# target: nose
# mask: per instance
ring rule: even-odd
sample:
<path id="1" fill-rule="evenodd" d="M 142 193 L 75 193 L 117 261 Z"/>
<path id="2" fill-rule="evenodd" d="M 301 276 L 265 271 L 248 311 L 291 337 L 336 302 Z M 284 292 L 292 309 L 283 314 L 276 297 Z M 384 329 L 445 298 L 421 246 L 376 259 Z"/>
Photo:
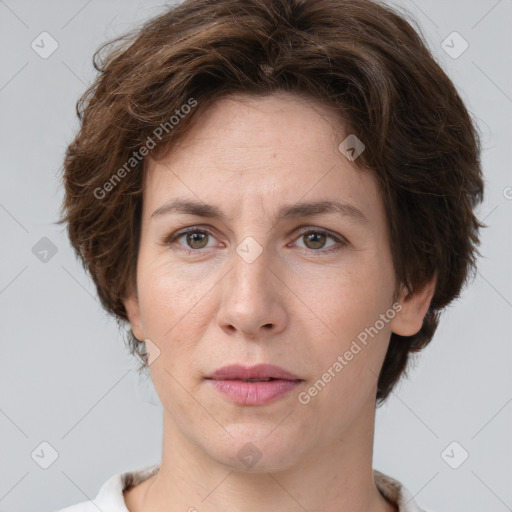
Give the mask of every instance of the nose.
<path id="1" fill-rule="evenodd" d="M 284 303 L 290 293 L 283 281 L 283 276 L 278 277 L 279 271 L 275 269 L 276 265 L 267 251 L 263 250 L 255 259 L 245 257 L 242 251 L 233 255 L 233 261 L 231 269 L 219 284 L 222 288 L 221 303 L 218 312 L 218 321 L 221 328 L 231 335 L 238 333 L 245 338 L 257 340 L 278 334 L 285 329 L 288 313 Z"/>

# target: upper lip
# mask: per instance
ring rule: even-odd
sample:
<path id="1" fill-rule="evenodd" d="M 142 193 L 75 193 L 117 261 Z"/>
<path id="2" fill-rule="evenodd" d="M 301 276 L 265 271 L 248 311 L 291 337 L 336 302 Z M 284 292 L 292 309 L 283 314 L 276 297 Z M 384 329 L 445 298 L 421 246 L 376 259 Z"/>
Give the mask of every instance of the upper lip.
<path id="1" fill-rule="evenodd" d="M 217 380 L 229 379 L 233 380 L 262 379 L 270 378 L 288 380 L 302 380 L 297 376 L 278 366 L 270 364 L 260 364 L 253 366 L 246 366 L 238 364 L 221 367 L 206 378 Z"/>

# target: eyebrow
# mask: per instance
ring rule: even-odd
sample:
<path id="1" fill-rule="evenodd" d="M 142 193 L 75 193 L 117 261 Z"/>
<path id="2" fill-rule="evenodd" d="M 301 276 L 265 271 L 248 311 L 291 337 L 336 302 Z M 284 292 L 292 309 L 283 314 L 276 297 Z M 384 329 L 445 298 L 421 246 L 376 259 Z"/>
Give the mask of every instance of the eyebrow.
<path id="1" fill-rule="evenodd" d="M 362 224 L 368 223 L 368 218 L 358 209 L 353 205 L 334 200 L 322 200 L 324 201 L 304 202 L 283 206 L 273 219 L 271 224 L 276 224 L 286 219 L 302 218 L 316 215 L 334 213 L 347 217 L 356 222 Z M 227 217 L 217 206 L 185 199 L 177 199 L 163 205 L 155 210 L 150 216 L 153 217 L 171 214 L 187 214 L 201 217 L 217 219 L 225 223 L 227 222 Z"/>

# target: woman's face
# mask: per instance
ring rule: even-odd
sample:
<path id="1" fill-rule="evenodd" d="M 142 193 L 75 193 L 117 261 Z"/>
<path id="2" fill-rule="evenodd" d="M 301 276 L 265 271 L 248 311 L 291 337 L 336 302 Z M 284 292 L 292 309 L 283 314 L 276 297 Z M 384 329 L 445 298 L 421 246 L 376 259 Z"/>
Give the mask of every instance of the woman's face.
<path id="1" fill-rule="evenodd" d="M 147 339 L 152 380 L 164 408 L 167 429 L 216 461 L 238 468 L 243 467 L 270 470 L 285 469 L 334 446 L 354 447 L 371 436 L 377 381 L 393 326 L 398 326 L 400 306 L 393 305 L 394 275 L 383 202 L 373 173 L 357 170 L 337 147 L 349 134 L 344 134 L 330 111 L 299 96 L 280 93 L 261 98 L 234 96 L 222 98 L 206 112 L 179 146 L 165 160 L 147 162 L 144 186 L 142 226 L 137 272 L 137 297 L 125 301 L 136 338 Z M 225 379 L 215 380 L 207 377 L 227 365 L 255 366 L 261 364 L 275 364 L 300 379 L 253 383 Z M 342 203 L 341 209 L 296 207 L 318 202 Z M 170 207 L 177 201 L 197 204 L 195 208 Z M 211 216 L 213 209 L 223 217 Z"/>

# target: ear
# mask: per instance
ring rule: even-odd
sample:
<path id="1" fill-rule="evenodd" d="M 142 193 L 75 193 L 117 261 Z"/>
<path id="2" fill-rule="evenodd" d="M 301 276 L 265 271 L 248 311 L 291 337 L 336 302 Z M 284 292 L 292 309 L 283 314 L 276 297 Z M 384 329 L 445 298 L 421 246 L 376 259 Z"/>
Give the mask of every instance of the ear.
<path id="1" fill-rule="evenodd" d="M 411 336 L 419 332 L 422 326 L 424 318 L 430 305 L 435 289 L 437 279 L 435 275 L 431 280 L 427 282 L 419 288 L 413 291 L 412 295 L 408 295 L 405 286 L 402 285 L 401 294 L 398 300 L 401 306 L 401 308 L 390 322 L 391 331 L 401 336 Z"/>
<path id="2" fill-rule="evenodd" d="M 140 309 L 138 299 L 135 294 L 136 293 L 131 292 L 123 301 L 133 333 L 139 341 L 143 341 L 145 338 L 144 331 L 141 320 Z"/>

